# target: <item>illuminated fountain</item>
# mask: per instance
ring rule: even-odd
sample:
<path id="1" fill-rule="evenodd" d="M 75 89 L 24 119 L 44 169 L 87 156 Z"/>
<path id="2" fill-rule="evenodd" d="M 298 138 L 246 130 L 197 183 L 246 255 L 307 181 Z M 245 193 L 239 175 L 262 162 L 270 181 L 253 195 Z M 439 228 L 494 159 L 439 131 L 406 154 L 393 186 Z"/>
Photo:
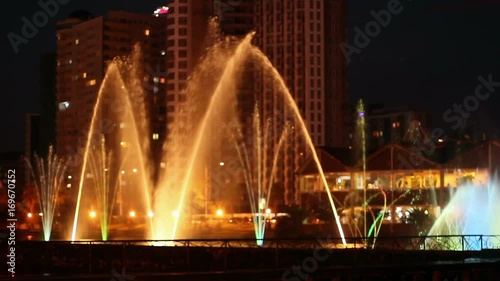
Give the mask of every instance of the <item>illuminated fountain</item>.
<path id="1" fill-rule="evenodd" d="M 471 183 L 464 184 L 459 186 L 446 207 L 439 216 L 429 232 L 428 236 L 444 236 L 449 235 L 453 236 L 468 235 L 500 235 L 500 223 L 498 223 L 498 214 L 500 214 L 500 198 L 499 185 L 494 181 L 484 186 L 476 186 Z M 457 250 L 462 249 L 461 237 L 444 238 L 445 239 L 457 241 L 447 241 L 448 250 Z M 467 247 L 472 250 L 479 250 L 483 245 L 471 242 Z M 436 243 L 435 239 L 428 238 L 427 244 Z"/>
<path id="2" fill-rule="evenodd" d="M 126 179 L 134 188 L 125 189 L 120 195 L 122 202 L 127 201 L 145 214 L 151 211 L 150 193 L 152 188 L 151 173 L 151 165 L 149 165 L 149 139 L 148 118 L 144 102 L 143 84 L 141 78 L 145 75 L 141 72 L 142 66 L 139 46 L 136 45 L 130 57 L 124 58 L 116 58 L 108 65 L 106 73 L 98 92 L 89 129 L 84 151 L 82 167 L 78 187 L 78 193 L 71 237 L 72 242 L 84 234 L 79 234 L 78 229 L 87 229 L 91 222 L 86 214 L 96 200 L 96 198 L 100 209 L 101 226 L 107 228 L 109 224 L 106 219 L 111 211 L 110 205 L 113 199 L 101 197 L 108 192 L 111 186 L 122 185 L 124 172 L 132 174 Z M 97 193 L 86 191 L 93 185 L 97 185 Z M 107 237 L 107 229 L 101 229 L 103 237 Z M 146 230 L 150 230 L 150 219 Z M 113 176 L 105 175 L 101 172 L 106 172 Z M 107 164 L 111 165 L 107 168 Z"/>
<path id="3" fill-rule="evenodd" d="M 89 154 L 89 164 L 90 172 L 93 176 L 93 183 L 94 201 L 97 207 L 97 215 L 95 211 L 91 211 L 90 216 L 93 217 L 98 215 L 100 224 L 102 240 L 106 241 L 108 239 L 109 231 L 109 225 L 111 218 L 113 207 L 115 201 L 117 188 L 112 186 L 111 185 L 111 152 L 107 152 L 106 146 L 104 137 L 102 138 L 101 143 L 92 149 L 92 150 Z"/>
<path id="4" fill-rule="evenodd" d="M 200 106 L 200 102 L 187 101 L 184 110 L 187 116 L 191 117 L 190 121 L 183 121 L 175 122 L 170 138 L 166 144 L 165 174 L 158 187 L 154 196 L 154 207 L 155 213 L 153 238 L 172 240 L 183 236 L 182 231 L 178 226 L 182 216 L 189 212 L 189 208 L 185 204 L 186 195 L 199 184 L 196 180 L 196 175 L 201 174 L 200 169 L 206 156 L 207 150 L 212 144 L 209 137 L 211 129 L 225 122 L 232 122 L 235 118 L 235 95 L 245 62 L 251 61 L 263 67 L 264 71 L 272 77 L 276 86 L 285 101 L 284 105 L 294 116 L 317 165 L 330 200 L 340 234 L 345 244 L 344 236 L 334 203 L 313 144 L 299 110 L 292 96 L 288 90 L 281 76 L 268 59 L 259 49 L 250 44 L 254 34 L 250 33 L 233 48 L 228 48 L 226 41 L 217 41 L 189 81 L 186 91 L 188 97 L 193 96 L 208 95 L 208 102 Z M 262 227 L 257 226 L 257 236 L 262 237 Z M 204 112 L 199 117 L 195 114 L 200 112 Z M 256 206 L 257 202 L 252 202 L 251 206 Z M 254 211 L 262 208 L 258 205 Z M 264 172 L 258 171 L 256 176 Z M 256 149 L 262 149 L 257 145 Z"/>
<path id="5" fill-rule="evenodd" d="M 185 221 L 185 215 L 190 213 L 190 208 L 184 203 L 188 194 L 199 190 L 204 182 L 200 183 L 200 178 L 205 175 L 202 171 L 207 161 L 210 148 L 217 144 L 211 137 L 214 129 L 220 123 L 229 123 L 234 119 L 236 102 L 235 95 L 237 91 L 238 81 L 243 68 L 245 57 L 251 47 L 250 43 L 254 34 L 249 34 L 245 39 L 238 43 L 228 40 L 215 40 L 214 46 L 211 47 L 193 75 L 191 76 L 185 92 L 188 99 L 183 107 L 179 111 L 180 119 L 173 124 L 173 129 L 165 145 L 165 169 L 154 196 L 153 239 L 172 240 L 186 237 L 180 222 Z"/>
<path id="6" fill-rule="evenodd" d="M 42 218 L 42 223 L 45 242 L 50 240 L 50 239 L 54 215 L 57 203 L 60 186 L 64 184 L 64 175 L 66 167 L 66 162 L 55 154 L 51 145 L 48 154 L 47 159 L 43 159 L 36 155 L 34 158 L 34 165 L 31 165 L 30 161 L 28 161 L 39 201 L 40 210 Z"/>
<path id="7" fill-rule="evenodd" d="M 183 93 L 187 100 L 175 106 L 176 119 L 168 125 L 168 138 L 164 144 L 160 167 L 152 167 L 151 161 L 147 112 L 143 99 L 141 64 L 138 49 L 128 59 L 116 59 L 110 63 L 98 93 L 85 150 L 72 235 L 72 240 L 76 239 L 78 228 L 87 218 L 81 215 L 93 202 L 84 190 L 93 182 L 101 182 L 96 194 L 101 194 L 101 227 L 103 235 L 110 222 L 106 218 L 112 210 L 110 192 L 111 187 L 122 185 L 122 176 L 134 171 L 134 179 L 127 179 L 135 187 L 127 189 L 128 194 L 120 194 L 120 208 L 124 201 L 142 203 L 134 207 L 145 213 L 152 214 L 146 224 L 147 236 L 156 240 L 169 240 L 186 238 L 189 234 L 181 223 L 188 220 L 186 216 L 193 213 L 193 206 L 186 203 L 186 198 L 199 191 L 203 184 L 204 173 L 211 151 L 227 137 L 218 133 L 217 128 L 237 120 L 237 95 L 243 71 L 248 62 L 257 64 L 271 77 L 278 94 L 284 99 L 283 107 L 295 117 L 295 125 L 304 139 L 317 166 L 330 201 L 340 235 L 345 245 L 344 235 L 332 196 L 306 125 L 292 96 L 279 73 L 264 54 L 250 43 L 255 33 L 251 33 L 241 40 L 220 37 L 213 26 L 209 26 L 209 38 L 211 45 L 201 62 L 190 77 Z M 259 180 L 251 183 L 252 190 L 260 190 L 251 203 L 255 215 L 267 209 L 270 192 L 270 182 Z M 272 173 L 266 172 L 258 166 L 252 166 L 252 177 L 270 178 Z M 108 119 L 110 124 L 115 124 L 116 130 L 112 132 L 102 132 L 100 122 Z M 265 228 L 257 218 L 256 231 L 257 240 L 262 242 Z M 255 155 L 261 155 L 262 144 L 254 144 L 251 150 L 260 151 Z M 157 183 L 151 179 L 154 169 L 160 171 Z M 253 137 L 265 143 L 266 134 L 259 133 Z M 100 156 L 92 160 L 91 151 L 101 152 Z M 98 172 L 105 170 L 109 163 L 108 175 Z M 274 149 L 280 150 L 281 142 Z M 100 144 L 107 148 L 99 150 Z M 113 105 L 107 104 L 110 100 L 114 101 Z M 278 140 L 284 137 L 272 136 Z M 260 161 L 258 156 L 253 161 Z"/>
<path id="8" fill-rule="evenodd" d="M 241 144 L 236 143 L 238 154 L 243 170 L 250 205 L 253 216 L 253 221 L 256 241 L 259 246 L 263 245 L 266 227 L 270 210 L 268 209 L 273 183 L 273 177 L 281 149 L 286 136 L 288 126 L 285 126 L 282 132 L 272 135 L 271 122 L 267 122 L 264 128 L 260 117 L 258 106 L 256 104 L 253 119 L 253 139 L 251 145 L 246 145 L 243 141 L 243 137 L 240 133 L 240 140 Z M 270 152 L 272 152 L 272 166 L 267 168 L 265 162 Z M 273 146 L 274 137 L 278 137 L 278 144 Z"/>

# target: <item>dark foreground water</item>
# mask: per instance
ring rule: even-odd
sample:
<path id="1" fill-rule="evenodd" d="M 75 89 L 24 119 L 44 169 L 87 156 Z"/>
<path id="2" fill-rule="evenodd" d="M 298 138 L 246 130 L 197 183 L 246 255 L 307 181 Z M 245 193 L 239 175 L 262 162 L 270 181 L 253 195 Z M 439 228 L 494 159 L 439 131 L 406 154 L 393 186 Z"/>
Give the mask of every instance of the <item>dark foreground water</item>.
<path id="1" fill-rule="evenodd" d="M 84 244 L 76 244 L 68 242 L 45 242 L 21 241 L 17 244 L 15 277 L 11 277 L 5 269 L 0 276 L 1 280 L 104 280 L 108 281 L 175 280 L 250 280 L 256 281 L 273 280 L 336 280 L 340 281 L 369 280 L 449 280 L 479 280 L 483 281 L 500 280 L 500 250 L 466 251 L 441 251 L 405 250 L 385 248 L 373 249 L 333 249 L 315 244 L 300 244 L 308 241 L 288 241 L 292 244 L 276 243 L 274 247 L 237 247 L 235 241 L 221 241 L 207 241 L 205 246 L 191 242 L 182 246 L 159 247 L 146 244 L 127 242 L 116 242 Z"/>

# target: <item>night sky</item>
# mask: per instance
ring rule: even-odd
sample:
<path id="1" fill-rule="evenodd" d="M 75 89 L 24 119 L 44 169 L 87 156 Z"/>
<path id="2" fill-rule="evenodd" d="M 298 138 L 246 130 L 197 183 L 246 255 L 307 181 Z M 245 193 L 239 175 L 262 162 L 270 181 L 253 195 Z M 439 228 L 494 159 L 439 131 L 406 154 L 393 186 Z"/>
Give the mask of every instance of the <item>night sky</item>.
<path id="1" fill-rule="evenodd" d="M 462 103 L 466 97 L 474 94 L 480 74 L 485 78 L 491 73 L 493 81 L 500 81 L 500 38 L 498 18 L 500 14 L 500 1 L 462 0 L 418 1 L 401 0 L 402 10 L 399 14 L 393 15 L 390 23 L 380 31 L 360 53 L 352 55 L 352 61 L 349 65 L 349 92 L 353 101 L 362 98 L 371 103 L 416 105 L 432 113 L 435 127 L 451 130 L 451 123 L 443 121 L 443 113 L 455 103 Z M 15 54 L 6 35 L 10 32 L 21 34 L 22 23 L 21 18 L 25 16 L 31 19 L 34 13 L 42 9 L 35 1 L 10 1 L 4 8 L 1 27 L 2 41 L 2 88 L 0 96 L 0 152 L 24 149 L 24 121 L 26 112 L 39 112 L 39 59 L 41 54 L 56 51 L 55 23 L 78 9 L 88 10 L 95 16 L 103 15 L 109 10 L 121 10 L 144 13 L 151 13 L 156 7 L 164 5 L 167 1 L 69 0 L 68 4 L 60 5 L 60 12 L 44 27 L 40 28 L 38 34 L 27 43 L 19 46 L 19 53 Z M 497 90 L 485 101 L 480 101 L 478 110 L 471 112 L 469 121 L 493 134 L 497 132 L 496 128 L 500 121 L 499 107 L 500 103 L 500 86 Z M 388 1 L 348 1 L 349 30 L 351 38 L 355 35 L 354 27 L 364 28 L 373 18 L 369 11 L 386 9 Z"/>

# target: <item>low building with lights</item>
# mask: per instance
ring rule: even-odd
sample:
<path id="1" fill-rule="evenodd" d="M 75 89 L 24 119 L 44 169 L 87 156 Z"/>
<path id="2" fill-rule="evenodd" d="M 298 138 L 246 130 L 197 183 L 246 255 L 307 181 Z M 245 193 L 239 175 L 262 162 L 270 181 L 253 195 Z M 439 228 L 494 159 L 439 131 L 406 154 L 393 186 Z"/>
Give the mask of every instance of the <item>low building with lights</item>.
<path id="1" fill-rule="evenodd" d="M 434 215 L 438 215 L 447 204 L 454 192 L 464 184 L 474 185 L 478 188 L 484 188 L 493 181 L 500 167 L 500 142 L 494 141 L 487 141 L 477 144 L 471 148 L 461 150 L 454 148 L 455 153 L 451 154 L 447 147 L 437 147 L 427 150 L 407 148 L 396 144 L 388 144 L 366 158 L 365 165 L 359 161 L 353 161 L 354 152 L 348 153 L 346 150 L 322 147 L 317 149 L 319 158 L 332 199 L 339 214 L 344 223 L 352 210 L 362 210 L 365 202 L 369 209 L 379 212 L 386 210 L 385 220 L 389 223 L 402 223 L 410 211 L 414 209 L 424 209 Z M 301 205 L 307 209 L 311 209 L 320 206 L 330 208 L 329 196 L 325 188 L 325 183 L 319 173 L 315 162 L 310 158 L 298 173 L 300 178 Z"/>

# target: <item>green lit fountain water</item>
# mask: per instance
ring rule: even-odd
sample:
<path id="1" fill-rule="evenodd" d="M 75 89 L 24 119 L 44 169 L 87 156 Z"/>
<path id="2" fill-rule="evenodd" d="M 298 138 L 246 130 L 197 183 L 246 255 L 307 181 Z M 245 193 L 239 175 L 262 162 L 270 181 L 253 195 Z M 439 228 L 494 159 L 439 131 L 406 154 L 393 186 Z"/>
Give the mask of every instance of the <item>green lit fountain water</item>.
<path id="1" fill-rule="evenodd" d="M 253 221 L 256 240 L 258 246 L 263 245 L 264 241 L 266 226 L 269 219 L 268 209 L 273 185 L 273 178 L 282 146 L 287 136 L 288 126 L 285 125 L 282 131 L 274 134 L 271 128 L 271 122 L 262 123 L 258 105 L 256 105 L 254 110 L 253 121 L 253 138 L 250 146 L 245 145 L 245 141 L 242 141 L 244 137 L 240 134 L 239 138 L 241 143 L 236 142 L 238 154 L 243 170 L 250 205 L 253 216 L 252 221 Z M 265 161 L 269 154 L 272 155 L 272 167 L 266 168 Z M 278 144 L 274 147 L 273 142 L 274 137 L 278 137 Z"/>

